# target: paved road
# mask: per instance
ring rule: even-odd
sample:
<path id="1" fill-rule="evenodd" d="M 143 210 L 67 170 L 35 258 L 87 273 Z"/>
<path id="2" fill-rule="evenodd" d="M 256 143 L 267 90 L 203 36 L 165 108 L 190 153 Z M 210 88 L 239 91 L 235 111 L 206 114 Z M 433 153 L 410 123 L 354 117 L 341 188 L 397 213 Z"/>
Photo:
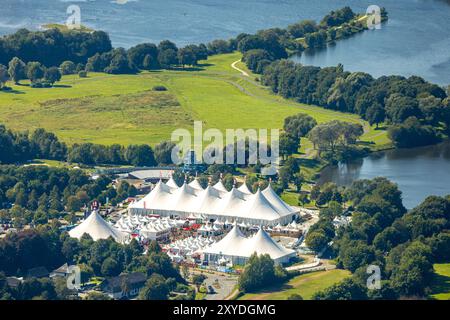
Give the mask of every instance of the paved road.
<path id="1" fill-rule="evenodd" d="M 233 277 L 214 274 L 204 274 L 208 277 L 205 281 L 206 287 L 211 286 L 214 288 L 215 292 L 214 294 L 207 294 L 205 298 L 207 300 L 223 300 L 232 293 L 237 283 L 238 277 Z"/>

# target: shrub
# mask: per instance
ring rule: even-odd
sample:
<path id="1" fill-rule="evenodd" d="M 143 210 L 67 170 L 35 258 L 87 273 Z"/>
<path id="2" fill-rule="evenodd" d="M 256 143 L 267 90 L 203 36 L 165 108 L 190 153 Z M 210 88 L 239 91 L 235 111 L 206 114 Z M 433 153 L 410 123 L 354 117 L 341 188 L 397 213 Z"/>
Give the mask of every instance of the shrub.
<path id="1" fill-rule="evenodd" d="M 81 72 L 80 70 L 78 74 L 80 78 L 86 78 L 87 76 L 87 71 L 82 70 Z"/>
<path id="2" fill-rule="evenodd" d="M 156 85 L 158 86 L 155 86 L 151 89 L 154 91 L 167 91 L 167 88 L 166 87 L 161 85 Z"/>

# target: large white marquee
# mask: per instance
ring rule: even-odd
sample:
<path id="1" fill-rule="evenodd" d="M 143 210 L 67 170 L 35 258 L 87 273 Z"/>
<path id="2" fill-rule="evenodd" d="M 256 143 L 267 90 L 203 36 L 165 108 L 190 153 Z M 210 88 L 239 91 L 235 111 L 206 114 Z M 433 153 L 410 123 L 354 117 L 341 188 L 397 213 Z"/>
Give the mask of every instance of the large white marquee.
<path id="1" fill-rule="evenodd" d="M 179 188 L 172 178 L 166 183 L 159 181 L 151 192 L 142 199 L 129 205 L 129 214 L 155 214 L 163 216 L 178 216 L 182 218 L 190 218 L 194 217 L 212 219 L 222 222 L 233 222 L 272 226 L 290 223 L 295 216 L 299 214 L 299 209 L 289 206 L 277 195 L 270 185 L 262 191 L 258 189 L 257 193 L 251 193 L 245 184 L 228 192 L 220 180 L 215 186 L 208 185 L 204 190 L 196 179 L 189 184 L 185 183 Z"/>
<path id="2" fill-rule="evenodd" d="M 267 254 L 278 264 L 285 263 L 297 255 L 294 250 L 288 249 L 277 243 L 276 243 L 261 227 L 257 233 L 250 237 L 245 237 L 236 224 L 231 231 L 221 240 L 202 250 L 205 260 L 216 263 L 223 259 L 229 260 L 234 264 L 245 264 L 250 256 L 255 253 L 259 255 Z"/>

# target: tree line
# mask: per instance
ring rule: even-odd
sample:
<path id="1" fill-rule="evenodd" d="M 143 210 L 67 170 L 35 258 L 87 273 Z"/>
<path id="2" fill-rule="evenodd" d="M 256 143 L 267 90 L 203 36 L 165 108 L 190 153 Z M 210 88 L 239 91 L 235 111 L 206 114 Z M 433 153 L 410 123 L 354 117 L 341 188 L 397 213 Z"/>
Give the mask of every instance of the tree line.
<path id="1" fill-rule="evenodd" d="M 27 224 L 45 224 L 52 219 L 67 214 L 64 218 L 69 222 L 73 222 L 75 217 L 71 214 L 79 211 L 84 207 L 96 200 L 103 204 L 107 202 L 114 205 L 121 201 L 137 194 L 137 190 L 126 182 L 121 182 L 118 186 L 113 187 L 111 178 L 102 175 L 95 180 L 91 179 L 84 171 L 77 169 L 55 168 L 44 166 L 30 166 L 26 167 L 6 166 L 0 166 L 0 220 L 7 222 L 11 220 L 16 227 L 21 227 Z"/>
<path id="2" fill-rule="evenodd" d="M 262 82 L 271 88 L 273 92 L 287 98 L 293 98 L 300 102 L 321 106 L 328 109 L 358 114 L 372 125 L 387 123 L 389 127 L 388 134 L 395 144 L 402 147 L 408 147 L 429 144 L 439 141 L 443 133 L 448 133 L 450 129 L 450 99 L 445 89 L 435 84 L 430 83 L 417 76 L 407 78 L 400 76 L 383 76 L 377 79 L 366 73 L 360 72 L 347 72 L 343 70 L 343 66 L 321 68 L 312 66 L 303 66 L 287 60 L 278 60 L 265 67 L 262 76 Z"/>
<path id="3" fill-rule="evenodd" d="M 264 69 L 273 61 L 286 58 L 289 54 L 300 53 L 309 48 L 320 48 L 324 47 L 329 43 L 352 35 L 367 29 L 364 19 L 362 20 L 355 19 L 359 16 L 354 13 L 350 7 L 344 7 L 328 14 L 318 23 L 312 20 L 304 20 L 291 25 L 284 29 L 278 28 L 274 28 L 258 31 L 255 35 L 241 34 L 236 38 L 237 44 L 237 49 L 243 53 L 243 60 L 249 69 L 256 73 L 263 73 Z M 381 11 L 382 21 L 387 20 L 387 13 L 384 7 Z"/>
<path id="4" fill-rule="evenodd" d="M 167 157 L 167 149 L 165 155 L 160 155 L 164 150 L 163 145 L 159 145 L 155 148 L 157 152 L 156 158 L 153 150 L 148 144 L 123 146 L 116 144 L 108 146 L 89 143 L 76 144 L 69 146 L 59 140 L 56 135 L 41 128 L 34 130 L 31 134 L 27 131 L 21 132 L 14 132 L 8 129 L 4 125 L 0 125 L 0 164 L 10 164 L 23 162 L 34 159 L 45 159 L 65 161 L 89 165 L 106 164 L 144 166 L 153 166 L 157 164 L 157 160 L 164 161 L 163 156 Z"/>

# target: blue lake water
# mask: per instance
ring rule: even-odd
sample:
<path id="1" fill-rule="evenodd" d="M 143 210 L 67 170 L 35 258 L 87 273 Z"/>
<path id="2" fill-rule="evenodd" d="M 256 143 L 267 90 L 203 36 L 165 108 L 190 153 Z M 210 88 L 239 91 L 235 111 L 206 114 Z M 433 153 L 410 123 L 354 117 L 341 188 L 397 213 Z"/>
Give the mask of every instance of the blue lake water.
<path id="1" fill-rule="evenodd" d="M 315 0 L 174 0 L 130 0 L 124 4 L 114 3 L 119 0 L 0 0 L 0 34 L 10 33 L 22 27 L 37 29 L 40 25 L 51 22 L 65 23 L 68 16 L 66 9 L 72 3 L 80 6 L 82 24 L 109 32 L 115 46 L 129 47 L 140 42 L 158 42 L 164 39 L 171 39 L 179 45 L 194 43 L 207 42 L 217 38 L 231 38 L 242 32 L 254 32 L 262 28 L 277 27 L 285 27 L 294 22 L 305 19 L 319 19 L 332 10 L 348 5 L 356 12 L 364 12 L 369 5 L 374 4 L 386 7 L 389 13 L 390 20 L 382 29 L 364 33 L 338 43 L 329 49 L 295 59 L 303 63 L 322 66 L 343 63 L 346 69 L 354 71 L 365 71 L 377 76 L 386 74 L 419 75 L 438 84 L 450 84 L 450 3 L 444 0 Z"/>
<path id="2" fill-rule="evenodd" d="M 357 159 L 348 163 L 327 167 L 322 171 L 319 183 L 332 181 L 339 185 L 344 186 L 350 185 L 354 181 L 360 179 L 371 179 L 380 176 L 386 177 L 397 184 L 403 193 L 403 203 L 409 209 L 414 207 L 424 200 L 427 196 L 432 195 L 446 196 L 450 194 L 450 141 L 436 145 L 410 149 L 398 149 L 375 153 L 363 159 Z"/>

